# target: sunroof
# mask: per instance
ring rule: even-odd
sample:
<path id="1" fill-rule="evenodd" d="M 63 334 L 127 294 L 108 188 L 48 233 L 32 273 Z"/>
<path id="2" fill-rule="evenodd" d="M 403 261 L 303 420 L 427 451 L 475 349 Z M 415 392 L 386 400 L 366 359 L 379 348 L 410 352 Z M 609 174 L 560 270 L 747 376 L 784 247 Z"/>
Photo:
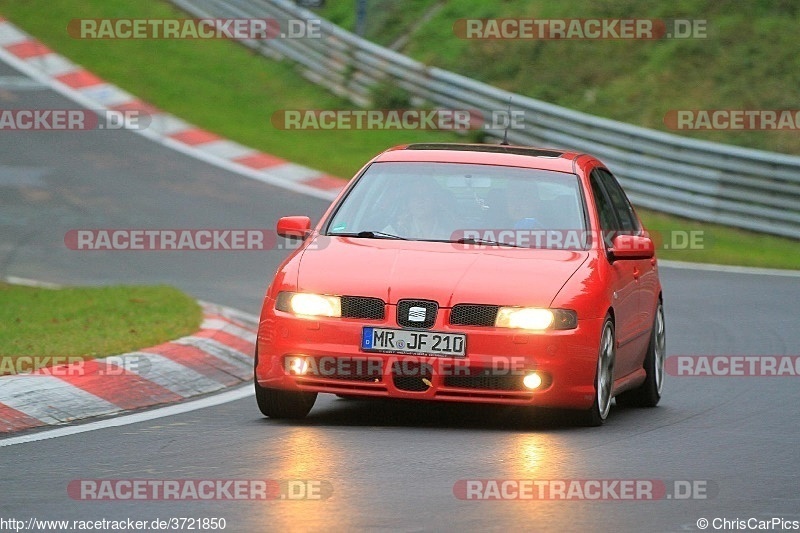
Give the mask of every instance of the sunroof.
<path id="1" fill-rule="evenodd" d="M 563 152 L 553 150 L 497 145 L 452 144 L 446 143 L 417 143 L 406 146 L 406 150 L 439 150 L 464 151 L 511 154 L 538 157 L 560 157 Z"/>

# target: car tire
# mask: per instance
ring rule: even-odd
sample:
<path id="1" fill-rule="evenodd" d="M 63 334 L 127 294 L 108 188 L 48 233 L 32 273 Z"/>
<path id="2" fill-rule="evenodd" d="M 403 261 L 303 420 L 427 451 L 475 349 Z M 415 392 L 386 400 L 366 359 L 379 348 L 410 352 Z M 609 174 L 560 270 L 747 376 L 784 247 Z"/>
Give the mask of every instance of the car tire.
<path id="1" fill-rule="evenodd" d="M 317 392 L 293 391 L 289 391 L 262 387 L 255 381 L 255 391 L 257 403 L 262 414 L 270 418 L 279 419 L 301 419 L 307 416 L 316 401 L 317 396 Z"/>
<path id="2" fill-rule="evenodd" d="M 654 407 L 660 402 L 664 376 L 664 366 L 666 354 L 666 337 L 663 304 L 659 301 L 657 308 L 647 353 L 643 364 L 646 374 L 646 379 L 640 386 L 617 396 L 616 401 L 617 405 L 625 407 Z"/>
<path id="3" fill-rule="evenodd" d="M 254 385 L 257 404 L 263 415 L 276 419 L 301 419 L 307 416 L 316 401 L 317 392 L 291 391 L 261 387 L 258 383 L 255 373 L 255 368 L 258 364 L 258 350 L 256 349 L 254 357 Z"/>
<path id="4" fill-rule="evenodd" d="M 598 353 L 597 367 L 594 384 L 595 392 L 593 406 L 584 414 L 583 419 L 585 425 L 594 427 L 603 425 L 608 416 L 612 399 L 613 383 L 613 374 L 616 352 L 616 345 L 614 323 L 610 316 L 607 316 L 603 325 Z"/>

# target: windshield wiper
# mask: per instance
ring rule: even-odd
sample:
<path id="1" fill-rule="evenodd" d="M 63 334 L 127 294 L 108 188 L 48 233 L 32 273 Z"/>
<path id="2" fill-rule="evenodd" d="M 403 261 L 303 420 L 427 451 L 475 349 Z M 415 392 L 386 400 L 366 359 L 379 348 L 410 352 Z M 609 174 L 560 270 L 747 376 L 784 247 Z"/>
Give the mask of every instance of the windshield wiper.
<path id="1" fill-rule="evenodd" d="M 460 238 L 452 242 L 460 244 L 464 244 L 473 245 L 480 244 L 502 246 L 520 248 L 524 247 L 515 244 L 478 238 L 478 239 L 469 237 L 471 238 Z"/>
<path id="2" fill-rule="evenodd" d="M 337 236 L 354 237 L 360 238 L 383 239 L 409 240 L 404 237 L 378 231 L 371 231 L 366 231 L 355 232 L 345 233 L 329 233 L 330 236 Z"/>

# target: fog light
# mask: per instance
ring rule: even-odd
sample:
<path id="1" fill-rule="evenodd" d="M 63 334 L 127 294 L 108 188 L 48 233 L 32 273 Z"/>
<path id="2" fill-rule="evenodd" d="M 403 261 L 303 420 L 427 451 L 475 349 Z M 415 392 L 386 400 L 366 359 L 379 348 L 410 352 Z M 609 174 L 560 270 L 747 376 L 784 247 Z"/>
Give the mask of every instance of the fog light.
<path id="1" fill-rule="evenodd" d="M 305 375 L 308 371 L 310 366 L 308 360 L 304 357 L 289 357 L 286 361 L 286 366 L 291 374 L 298 375 Z"/>
<path id="2" fill-rule="evenodd" d="M 527 388 L 532 390 L 536 389 L 541 386 L 542 382 L 542 377 L 536 372 L 525 375 L 523 379 L 523 385 Z"/>

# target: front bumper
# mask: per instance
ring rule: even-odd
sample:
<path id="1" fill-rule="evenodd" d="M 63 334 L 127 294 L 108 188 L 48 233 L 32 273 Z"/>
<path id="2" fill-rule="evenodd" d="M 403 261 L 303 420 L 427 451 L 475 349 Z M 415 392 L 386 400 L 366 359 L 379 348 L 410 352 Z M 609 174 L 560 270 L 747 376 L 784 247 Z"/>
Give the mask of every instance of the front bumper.
<path id="1" fill-rule="evenodd" d="M 271 309 L 264 310 L 259 328 L 257 348 L 256 380 L 264 388 L 409 399 L 489 403 L 582 409 L 590 408 L 594 399 L 594 383 L 602 319 L 579 320 L 577 329 L 535 333 L 503 328 L 448 325 L 449 314 L 445 308 L 431 331 L 466 333 L 467 337 L 467 355 L 463 358 L 421 356 L 364 352 L 360 347 L 362 328 L 366 326 L 399 328 L 392 320 L 370 320 L 335 318 L 306 319 Z M 305 374 L 297 375 L 287 363 L 287 357 L 307 357 L 308 368 Z M 523 375 L 536 371 L 543 379 L 542 386 L 530 391 L 522 385 Z"/>

